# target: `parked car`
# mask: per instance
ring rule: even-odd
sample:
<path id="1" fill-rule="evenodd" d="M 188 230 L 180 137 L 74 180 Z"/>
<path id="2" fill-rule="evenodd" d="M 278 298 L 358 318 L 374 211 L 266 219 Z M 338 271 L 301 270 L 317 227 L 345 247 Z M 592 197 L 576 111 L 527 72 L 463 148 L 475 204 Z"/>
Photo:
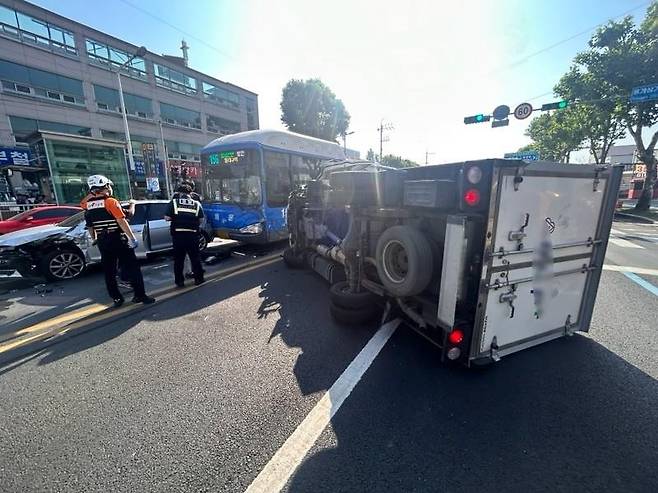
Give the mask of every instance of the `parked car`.
<path id="1" fill-rule="evenodd" d="M 7 234 L 0 238 L 0 274 L 10 275 L 17 271 L 24 277 L 41 275 L 50 280 L 59 281 L 77 278 L 83 274 L 88 265 L 100 262 L 100 253 L 96 245 L 93 245 L 84 220 L 84 210 L 55 225 L 47 225 Z M 145 258 L 152 254 L 172 249 L 172 242 L 169 224 L 164 218 L 168 202 L 163 200 L 136 201 L 134 216 L 129 221 L 131 228 L 140 242 L 135 252 L 138 258 Z M 204 221 L 199 239 L 201 251 L 205 249 L 214 236 L 208 222 Z"/>
<path id="2" fill-rule="evenodd" d="M 20 213 L 6 220 L 0 222 L 0 235 L 5 234 L 24 229 L 45 225 L 56 224 L 81 211 L 81 207 L 65 206 L 45 206 L 34 208 Z"/>

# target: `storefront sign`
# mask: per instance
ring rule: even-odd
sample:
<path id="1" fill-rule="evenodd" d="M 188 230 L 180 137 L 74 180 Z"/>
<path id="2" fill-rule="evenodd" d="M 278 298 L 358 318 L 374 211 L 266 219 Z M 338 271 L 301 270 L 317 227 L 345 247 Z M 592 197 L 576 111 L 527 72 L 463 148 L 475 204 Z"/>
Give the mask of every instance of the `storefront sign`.
<path id="1" fill-rule="evenodd" d="M 646 177 L 646 165 L 644 164 L 635 164 L 634 166 L 633 175 L 633 179 L 640 179 L 644 180 Z"/>
<path id="2" fill-rule="evenodd" d="M 147 179 L 146 177 L 146 182 L 147 190 L 150 192 L 159 192 L 160 190 L 160 186 L 159 181 L 157 177 L 148 177 Z"/>
<path id="3" fill-rule="evenodd" d="M 28 166 L 30 165 L 31 154 L 29 150 L 27 149 L 18 148 L 0 147 L 0 166 L 9 166 L 13 165 Z"/>

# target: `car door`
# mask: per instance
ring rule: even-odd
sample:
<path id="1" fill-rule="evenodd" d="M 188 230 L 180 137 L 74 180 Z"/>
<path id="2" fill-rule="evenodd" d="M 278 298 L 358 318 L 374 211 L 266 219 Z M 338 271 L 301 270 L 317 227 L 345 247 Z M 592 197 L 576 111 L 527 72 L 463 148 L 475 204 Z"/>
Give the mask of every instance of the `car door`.
<path id="1" fill-rule="evenodd" d="M 135 252 L 137 256 L 143 258 L 148 250 L 145 225 L 146 223 L 148 203 L 136 203 L 134 214 L 128 219 L 131 229 L 138 240 L 139 244 Z"/>
<path id="2" fill-rule="evenodd" d="M 172 240 L 170 232 L 170 222 L 164 219 L 168 206 L 168 202 L 154 202 L 149 204 L 147 213 L 148 217 L 148 243 L 152 251 L 168 249 L 172 247 Z"/>

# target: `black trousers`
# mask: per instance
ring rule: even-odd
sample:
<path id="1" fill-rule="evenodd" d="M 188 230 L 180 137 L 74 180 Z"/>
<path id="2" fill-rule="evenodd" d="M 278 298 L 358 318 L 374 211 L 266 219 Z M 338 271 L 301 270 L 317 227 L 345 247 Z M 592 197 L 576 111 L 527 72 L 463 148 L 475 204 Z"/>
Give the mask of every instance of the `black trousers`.
<path id="1" fill-rule="evenodd" d="M 126 241 L 119 235 L 107 235 L 98 239 L 98 245 L 101 255 L 101 263 L 104 271 L 105 281 L 108 293 L 112 299 L 118 299 L 123 297 L 118 287 L 116 278 L 117 272 L 117 261 L 121 267 L 122 276 L 132 284 L 135 297 L 142 297 L 146 296 L 143 278 L 139 264 L 135 254 L 134 249 L 128 247 Z"/>
<path id="2" fill-rule="evenodd" d="M 203 281 L 203 270 L 200 259 L 199 248 L 199 235 L 195 232 L 174 232 L 172 234 L 174 265 L 174 271 L 175 283 L 180 285 L 184 283 L 184 272 L 183 274 L 185 255 L 189 256 L 193 274 L 196 281 Z"/>

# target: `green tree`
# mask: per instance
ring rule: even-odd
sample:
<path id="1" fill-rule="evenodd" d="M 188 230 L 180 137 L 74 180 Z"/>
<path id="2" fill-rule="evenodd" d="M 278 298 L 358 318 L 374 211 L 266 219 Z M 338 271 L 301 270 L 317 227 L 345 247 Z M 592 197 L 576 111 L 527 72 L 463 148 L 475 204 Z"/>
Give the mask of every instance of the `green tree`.
<path id="1" fill-rule="evenodd" d="M 403 159 L 401 156 L 397 156 L 389 154 L 384 156 L 382 160 L 381 164 L 392 167 L 397 168 L 404 168 L 415 167 L 420 166 L 415 162 L 407 159 Z"/>
<path id="2" fill-rule="evenodd" d="M 543 114 L 531 121 L 526 133 L 533 141 L 530 145 L 519 150 L 535 150 L 539 152 L 541 159 L 562 162 L 569 162 L 571 152 L 579 149 L 584 139 L 584 135 L 576 114 L 573 107 L 551 113 Z"/>
<path id="3" fill-rule="evenodd" d="M 620 21 L 612 21 L 597 30 L 590 41 L 588 49 L 576 56 L 572 70 L 565 76 L 570 83 L 564 85 L 564 90 L 573 90 L 576 98 L 589 98 L 588 94 L 600 94 L 606 99 L 582 105 L 593 109 L 587 110 L 589 118 L 602 130 L 599 135 L 603 135 L 606 123 L 610 123 L 607 141 L 599 140 L 597 146 L 601 151 L 617 133 L 617 122 L 624 126 L 635 142 L 639 159 L 647 166 L 647 175 L 642 194 L 635 208 L 645 210 L 649 208 L 656 179 L 656 159 L 655 152 L 658 141 L 658 131 L 645 132 L 658 122 L 658 101 L 651 101 L 638 104 L 629 102 L 629 95 L 634 87 L 658 82 L 658 2 L 652 2 L 641 25 L 636 26 L 630 16 Z M 596 133 L 591 131 L 590 137 Z"/>
<path id="4" fill-rule="evenodd" d="M 287 83 L 282 92 L 281 108 L 282 112 L 281 120 L 289 130 L 299 133 L 335 142 L 336 137 L 346 132 L 350 121 L 350 116 L 341 100 L 319 79 L 298 80 L 294 78 Z"/>

